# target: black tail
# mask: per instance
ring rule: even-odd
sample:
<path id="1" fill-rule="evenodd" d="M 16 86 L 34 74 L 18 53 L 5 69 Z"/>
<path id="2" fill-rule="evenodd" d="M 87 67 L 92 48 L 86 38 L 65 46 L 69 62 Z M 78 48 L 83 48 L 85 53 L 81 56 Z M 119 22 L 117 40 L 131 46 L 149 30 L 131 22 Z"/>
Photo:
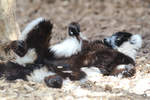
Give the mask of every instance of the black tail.
<path id="1" fill-rule="evenodd" d="M 11 81 L 12 80 L 21 79 L 26 80 L 26 76 L 30 74 L 35 68 L 33 67 L 24 67 L 20 65 L 13 62 L 7 62 L 5 63 L 0 63 L 0 77 L 4 76 L 6 79 L 7 80 Z"/>

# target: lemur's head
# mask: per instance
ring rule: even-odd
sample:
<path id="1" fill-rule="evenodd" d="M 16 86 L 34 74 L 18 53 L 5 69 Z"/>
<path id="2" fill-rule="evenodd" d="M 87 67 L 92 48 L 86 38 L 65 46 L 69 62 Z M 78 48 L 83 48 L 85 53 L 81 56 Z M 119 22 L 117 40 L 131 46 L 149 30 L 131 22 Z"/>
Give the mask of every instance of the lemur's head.
<path id="1" fill-rule="evenodd" d="M 116 33 L 109 37 L 104 38 L 104 44 L 114 49 L 116 49 L 120 47 L 124 44 L 128 42 L 130 44 L 134 45 L 137 49 L 141 48 L 142 44 L 142 39 L 140 35 L 134 34 L 136 35 L 126 32 L 116 32 Z"/>
<path id="2" fill-rule="evenodd" d="M 70 36 L 76 36 L 76 37 L 80 35 L 80 25 L 76 22 L 71 22 L 68 27 L 68 32 Z"/>
<path id="3" fill-rule="evenodd" d="M 118 49 L 116 50 L 130 57 L 134 60 L 135 60 L 137 53 L 137 52 L 142 46 L 142 40 L 141 36 L 137 34 L 133 34 L 126 32 L 118 32 L 116 33 L 111 36 L 104 39 L 104 44 L 112 48 L 113 49 Z"/>

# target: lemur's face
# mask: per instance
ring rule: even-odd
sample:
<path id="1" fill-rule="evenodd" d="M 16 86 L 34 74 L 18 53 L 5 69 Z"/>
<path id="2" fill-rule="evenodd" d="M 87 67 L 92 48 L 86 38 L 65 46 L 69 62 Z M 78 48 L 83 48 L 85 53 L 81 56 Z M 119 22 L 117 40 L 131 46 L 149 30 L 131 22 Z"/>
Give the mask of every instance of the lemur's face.
<path id="1" fill-rule="evenodd" d="M 114 48 L 112 49 L 116 49 L 122 45 L 122 44 L 130 39 L 132 35 L 131 33 L 123 32 L 118 32 L 109 37 L 105 38 L 104 39 L 104 44 L 108 46 L 109 47 Z"/>
<path id="2" fill-rule="evenodd" d="M 68 32 L 70 36 L 79 36 L 80 30 L 80 25 L 77 23 L 75 22 L 71 22 L 73 23 L 70 23 L 68 28 Z"/>

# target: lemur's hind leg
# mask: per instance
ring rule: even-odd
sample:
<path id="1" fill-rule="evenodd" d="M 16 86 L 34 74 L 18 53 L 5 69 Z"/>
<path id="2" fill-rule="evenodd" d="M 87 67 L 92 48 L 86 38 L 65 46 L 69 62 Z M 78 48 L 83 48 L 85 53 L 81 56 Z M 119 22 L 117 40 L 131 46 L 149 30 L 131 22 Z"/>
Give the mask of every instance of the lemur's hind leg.
<path id="1" fill-rule="evenodd" d="M 49 44 L 51 37 L 53 25 L 50 20 L 47 20 L 43 18 L 39 19 L 41 20 L 37 19 L 34 20 L 30 23 L 29 23 L 20 36 L 19 39 L 11 42 L 8 48 L 13 50 L 18 56 L 23 57 L 27 52 L 29 48 L 35 48 L 37 52 L 43 52 L 43 50 L 47 50 L 49 46 Z"/>
<path id="2" fill-rule="evenodd" d="M 43 65 L 34 64 L 30 64 L 25 67 L 22 66 L 18 64 L 11 62 L 8 62 L 4 63 L 0 63 L 0 77 L 2 77 L 6 78 L 6 80 L 11 82 L 17 80 L 17 79 L 21 79 L 26 81 L 35 80 L 36 83 L 36 80 L 44 81 L 45 82 L 47 86 L 55 88 L 61 88 L 63 80 L 64 79 L 60 76 L 54 73 L 53 75 L 48 75 L 48 73 L 51 74 L 51 71 L 50 70 L 46 70 L 46 67 L 42 66 Z M 39 80 L 35 79 L 38 78 L 38 79 Z"/>
<path id="3" fill-rule="evenodd" d="M 118 65 L 111 73 L 111 75 L 115 75 L 119 77 L 123 77 L 121 78 L 126 77 L 132 77 L 135 73 L 136 71 L 134 66 L 130 64 L 126 65 Z"/>

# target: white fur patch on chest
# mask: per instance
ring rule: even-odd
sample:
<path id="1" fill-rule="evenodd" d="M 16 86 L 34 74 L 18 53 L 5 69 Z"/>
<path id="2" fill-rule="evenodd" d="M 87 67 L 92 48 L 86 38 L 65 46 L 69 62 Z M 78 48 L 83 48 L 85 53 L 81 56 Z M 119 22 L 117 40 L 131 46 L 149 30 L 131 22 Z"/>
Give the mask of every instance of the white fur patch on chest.
<path id="1" fill-rule="evenodd" d="M 76 54 L 81 51 L 82 43 L 82 41 L 77 40 L 76 37 L 71 37 L 58 44 L 51 46 L 49 49 L 54 52 L 55 56 L 58 57 L 69 57 L 75 54 Z"/>
<path id="2" fill-rule="evenodd" d="M 35 69 L 31 74 L 27 76 L 27 80 L 29 81 L 38 82 L 43 82 L 45 77 L 55 75 L 55 74 L 56 73 L 49 71 L 48 70 L 45 66 L 39 69 Z"/>
<path id="3" fill-rule="evenodd" d="M 37 58 L 37 54 L 35 50 L 36 49 L 29 49 L 25 56 L 22 57 L 18 56 L 16 58 L 15 62 L 21 65 L 25 66 L 25 64 L 29 63 L 33 63 Z"/>

